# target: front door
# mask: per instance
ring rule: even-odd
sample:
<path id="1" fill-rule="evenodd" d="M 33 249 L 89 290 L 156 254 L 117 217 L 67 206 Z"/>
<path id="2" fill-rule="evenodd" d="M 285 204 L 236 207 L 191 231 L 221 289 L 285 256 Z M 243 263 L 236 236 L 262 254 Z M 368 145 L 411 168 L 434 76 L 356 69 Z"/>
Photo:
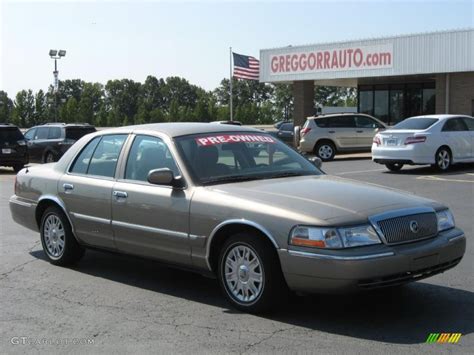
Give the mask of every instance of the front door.
<path id="1" fill-rule="evenodd" d="M 58 189 L 60 198 L 63 200 L 74 227 L 74 231 L 77 238 L 88 245 L 114 249 L 113 232 L 111 222 L 111 206 L 112 190 L 115 180 L 115 173 L 119 156 L 127 135 L 106 135 L 94 138 L 91 142 L 87 144 L 75 160 L 69 171 L 60 179 Z"/>
<path id="2" fill-rule="evenodd" d="M 454 117 L 456 118 L 451 118 L 446 121 L 442 129 L 442 134 L 443 138 L 451 149 L 453 158 L 456 161 L 469 160 L 471 153 L 471 141 L 470 132 L 466 124 L 461 117 Z"/>
<path id="3" fill-rule="evenodd" d="M 189 265 L 191 261 L 191 255 L 189 235 L 189 210 L 191 194 L 189 190 L 183 189 L 177 189 L 167 186 L 153 185 L 147 182 L 148 173 L 152 170 L 160 168 L 168 168 L 173 171 L 176 177 L 180 174 L 171 153 L 164 141 L 158 137 L 145 135 L 136 135 L 130 149 L 123 175 L 123 179 L 119 179 L 113 186 L 112 209 L 112 222 L 116 246 L 119 250 L 124 252 L 158 259 L 176 264 Z"/>

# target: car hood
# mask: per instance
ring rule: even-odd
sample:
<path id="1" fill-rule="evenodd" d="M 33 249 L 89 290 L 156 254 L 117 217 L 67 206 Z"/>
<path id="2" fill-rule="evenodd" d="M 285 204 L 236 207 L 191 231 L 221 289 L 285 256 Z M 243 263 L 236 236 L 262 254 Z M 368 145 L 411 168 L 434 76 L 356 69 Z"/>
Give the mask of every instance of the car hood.
<path id="1" fill-rule="evenodd" d="M 235 205 L 239 205 L 244 199 L 246 208 L 258 210 L 265 209 L 276 212 L 280 215 L 295 216 L 302 222 L 320 223 L 329 225 L 334 224 L 347 224 L 365 222 L 368 216 L 390 210 L 427 206 L 437 209 L 443 207 L 433 201 L 400 191 L 371 184 L 362 183 L 347 179 L 326 175 L 269 179 L 217 185 L 205 188 L 222 195 L 223 198 Z"/>

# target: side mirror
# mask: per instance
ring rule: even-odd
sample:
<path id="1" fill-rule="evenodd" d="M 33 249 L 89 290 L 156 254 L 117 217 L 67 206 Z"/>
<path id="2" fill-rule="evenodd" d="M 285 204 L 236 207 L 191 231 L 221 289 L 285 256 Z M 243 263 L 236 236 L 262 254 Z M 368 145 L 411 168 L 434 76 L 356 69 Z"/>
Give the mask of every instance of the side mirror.
<path id="1" fill-rule="evenodd" d="M 321 169 L 322 164 L 322 160 L 318 157 L 312 157 L 308 159 L 311 163 L 319 169 L 320 167 Z"/>
<path id="2" fill-rule="evenodd" d="M 157 169 L 151 170 L 148 174 L 147 178 L 148 182 L 152 184 L 157 185 L 171 186 L 177 188 L 183 187 L 183 181 L 181 177 L 175 177 L 173 172 L 167 168 Z"/>

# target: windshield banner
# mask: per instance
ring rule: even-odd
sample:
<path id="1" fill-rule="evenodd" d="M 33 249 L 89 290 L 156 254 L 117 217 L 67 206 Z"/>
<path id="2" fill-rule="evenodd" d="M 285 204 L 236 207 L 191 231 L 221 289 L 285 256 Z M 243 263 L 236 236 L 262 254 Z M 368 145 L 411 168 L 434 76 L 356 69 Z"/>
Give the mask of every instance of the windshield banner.
<path id="1" fill-rule="evenodd" d="M 231 143 L 276 143 L 276 141 L 271 137 L 267 135 L 249 134 L 232 134 L 230 135 L 227 134 L 223 135 L 217 135 L 201 137 L 195 139 L 197 144 L 200 146 L 206 146 L 222 144 Z"/>

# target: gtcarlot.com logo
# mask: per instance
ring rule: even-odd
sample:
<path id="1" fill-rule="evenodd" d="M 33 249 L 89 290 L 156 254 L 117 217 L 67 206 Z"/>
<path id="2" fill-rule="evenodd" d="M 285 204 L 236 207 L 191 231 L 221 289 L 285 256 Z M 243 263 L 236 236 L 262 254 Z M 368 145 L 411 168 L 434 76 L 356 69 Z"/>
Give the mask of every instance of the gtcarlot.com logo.
<path id="1" fill-rule="evenodd" d="M 10 339 L 11 345 L 53 345 L 57 346 L 72 345 L 94 345 L 94 339 L 88 338 L 39 338 L 23 336 L 15 336 Z"/>
<path id="2" fill-rule="evenodd" d="M 427 338 L 426 343 L 458 343 L 462 335 L 461 333 L 430 333 Z"/>

